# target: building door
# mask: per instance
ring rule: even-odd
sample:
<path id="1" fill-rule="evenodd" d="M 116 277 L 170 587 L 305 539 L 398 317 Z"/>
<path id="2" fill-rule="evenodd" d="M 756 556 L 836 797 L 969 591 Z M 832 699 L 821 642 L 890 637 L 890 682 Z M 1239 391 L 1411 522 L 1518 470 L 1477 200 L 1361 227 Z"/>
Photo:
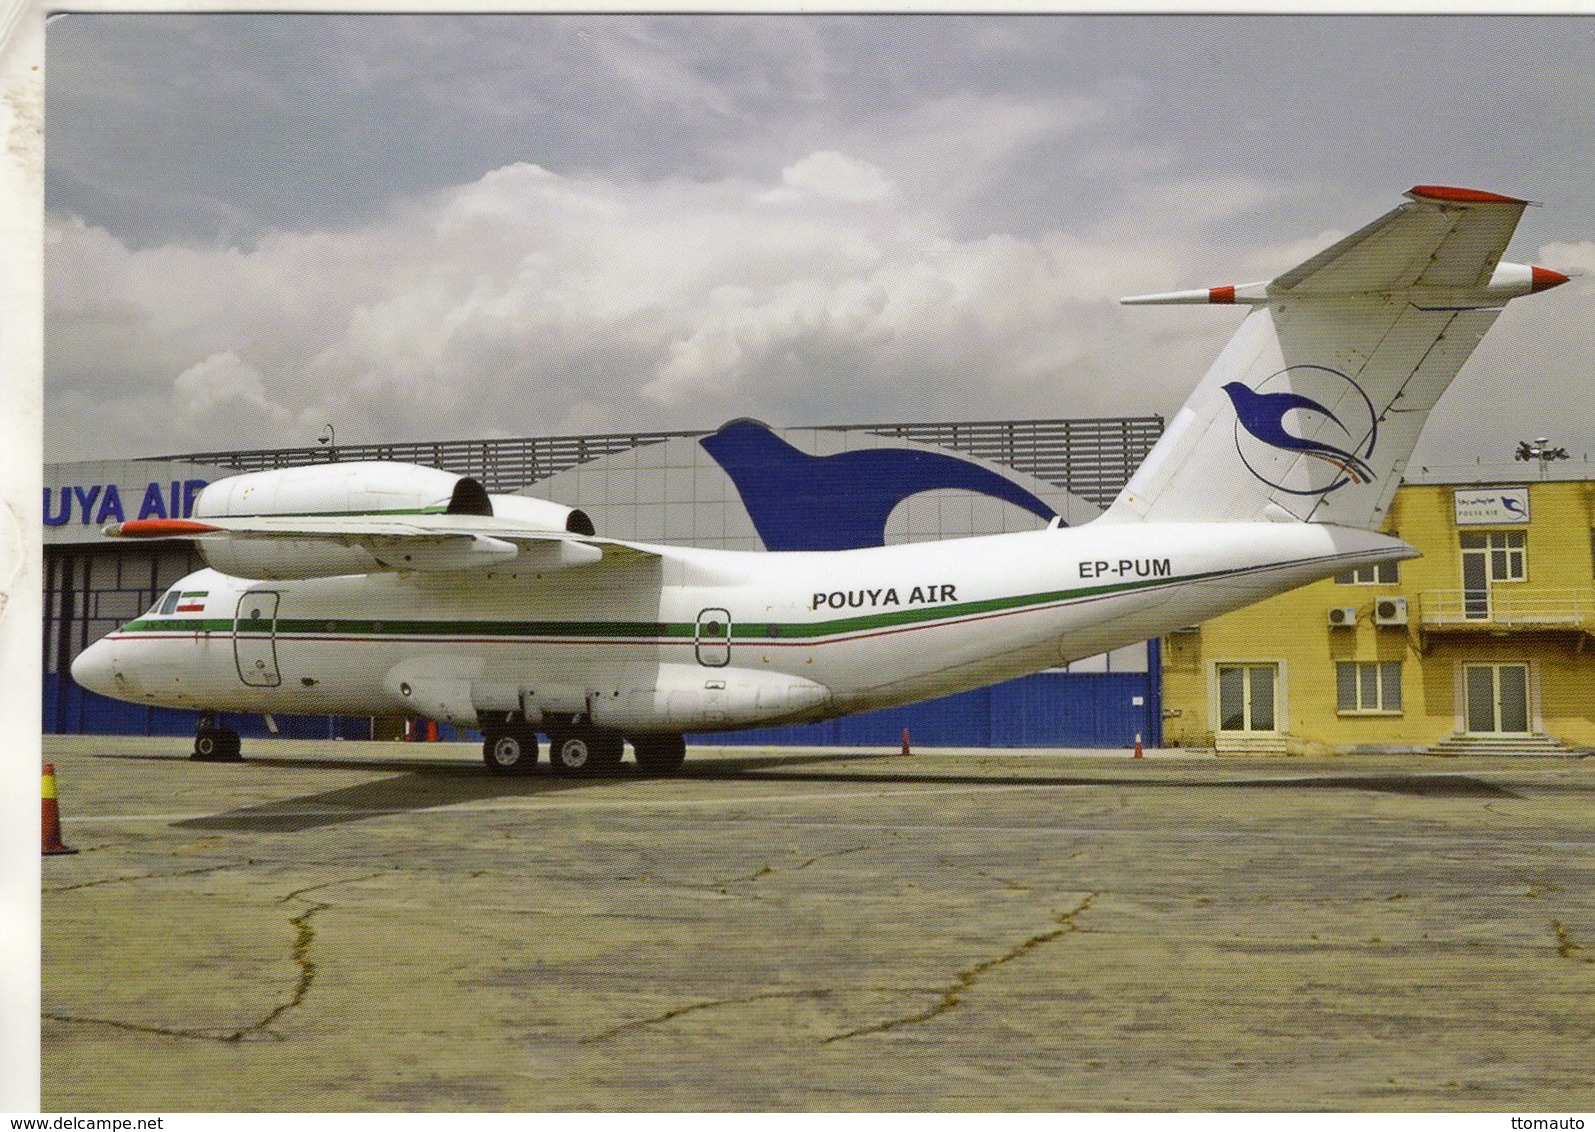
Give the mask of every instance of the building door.
<path id="1" fill-rule="evenodd" d="M 273 591 L 255 591 L 242 594 L 236 610 L 234 639 L 236 664 L 241 680 L 247 685 L 258 687 L 278 687 L 281 682 L 275 649 L 275 625 L 280 594 Z"/>
<path id="2" fill-rule="evenodd" d="M 1470 619 L 1488 620 L 1490 616 L 1490 595 L 1488 565 L 1488 551 L 1482 548 L 1463 548 L 1462 555 L 1463 604 L 1465 618 Z"/>
<path id="3" fill-rule="evenodd" d="M 731 628 L 729 612 L 722 608 L 709 608 L 701 611 L 697 619 L 695 637 L 696 658 L 702 666 L 721 667 L 729 665 Z"/>
<path id="4" fill-rule="evenodd" d="M 1468 619 L 1487 620 L 1491 619 L 1491 582 L 1522 582 L 1526 579 L 1525 559 L 1526 533 L 1519 531 L 1464 532 L 1460 536 L 1462 563 L 1464 616 Z"/>
<path id="5" fill-rule="evenodd" d="M 1467 732 L 1471 734 L 1527 734 L 1531 733 L 1528 698 L 1528 666 L 1524 664 L 1471 664 L 1465 666 L 1465 688 Z"/>
<path id="6" fill-rule="evenodd" d="M 1278 664 L 1222 664 L 1217 666 L 1219 721 L 1219 730 L 1227 732 L 1276 732 L 1277 706 Z"/>

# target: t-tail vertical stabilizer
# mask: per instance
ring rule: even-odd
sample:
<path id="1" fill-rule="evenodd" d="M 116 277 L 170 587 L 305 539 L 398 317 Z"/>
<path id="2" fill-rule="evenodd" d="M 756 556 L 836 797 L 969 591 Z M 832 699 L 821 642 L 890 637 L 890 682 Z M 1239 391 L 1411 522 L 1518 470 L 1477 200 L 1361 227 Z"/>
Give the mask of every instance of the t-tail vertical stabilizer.
<path id="1" fill-rule="evenodd" d="M 1388 507 L 1428 413 L 1510 299 L 1560 285 L 1568 277 L 1544 268 L 1500 262 L 1527 201 L 1473 190 L 1420 185 L 1393 211 L 1271 281 L 1123 299 L 1126 304 L 1197 303 L 1243 304 L 1252 307 L 1241 326 L 1102 521 L 1305 521 L 1376 528 Z"/>

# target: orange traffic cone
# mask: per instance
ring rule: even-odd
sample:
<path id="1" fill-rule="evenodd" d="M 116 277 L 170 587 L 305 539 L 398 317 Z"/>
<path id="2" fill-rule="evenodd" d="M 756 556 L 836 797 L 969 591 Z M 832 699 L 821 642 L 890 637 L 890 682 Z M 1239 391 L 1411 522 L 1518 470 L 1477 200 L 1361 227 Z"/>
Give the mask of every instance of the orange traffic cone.
<path id="1" fill-rule="evenodd" d="M 1142 737 L 1140 733 L 1136 734 L 1133 756 L 1134 760 L 1143 758 L 1143 754 Z"/>
<path id="2" fill-rule="evenodd" d="M 909 729 L 905 727 L 902 732 L 901 753 L 902 757 L 911 755 Z"/>
<path id="3" fill-rule="evenodd" d="M 41 838 L 43 855 L 77 854 L 78 850 L 66 847 L 61 841 L 61 829 L 54 764 L 44 764 L 42 780 L 42 815 Z"/>

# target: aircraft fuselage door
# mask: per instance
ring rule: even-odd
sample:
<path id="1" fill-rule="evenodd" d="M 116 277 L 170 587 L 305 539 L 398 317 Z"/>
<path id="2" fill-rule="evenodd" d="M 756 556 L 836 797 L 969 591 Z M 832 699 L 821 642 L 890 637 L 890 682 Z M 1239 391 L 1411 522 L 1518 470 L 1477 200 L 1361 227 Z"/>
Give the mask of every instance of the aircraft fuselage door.
<path id="1" fill-rule="evenodd" d="M 701 611 L 697 619 L 695 637 L 696 657 L 701 666 L 722 667 L 730 663 L 731 622 L 729 612 L 722 608 L 709 608 Z"/>
<path id="2" fill-rule="evenodd" d="M 280 595 L 273 591 L 255 591 L 242 594 L 236 610 L 234 641 L 237 670 L 244 684 L 257 687 L 278 687 L 281 682 L 275 649 L 275 625 Z"/>

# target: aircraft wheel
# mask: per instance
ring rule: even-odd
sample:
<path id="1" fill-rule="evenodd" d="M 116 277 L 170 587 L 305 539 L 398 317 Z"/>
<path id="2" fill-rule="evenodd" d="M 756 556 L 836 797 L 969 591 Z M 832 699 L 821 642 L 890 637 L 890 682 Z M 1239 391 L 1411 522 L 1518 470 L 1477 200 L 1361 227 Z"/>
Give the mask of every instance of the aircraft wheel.
<path id="1" fill-rule="evenodd" d="M 193 761 L 241 761 L 241 740 L 237 733 L 229 728 L 201 727 L 196 733 L 192 756 Z"/>
<path id="2" fill-rule="evenodd" d="M 620 762 L 623 754 L 623 739 L 619 734 L 587 728 L 576 728 L 569 731 L 550 733 L 551 765 L 556 773 L 567 775 L 594 775 L 612 773 Z"/>
<path id="3" fill-rule="evenodd" d="M 683 765 L 686 753 L 685 737 L 678 735 L 645 735 L 632 737 L 635 758 L 640 772 L 651 775 L 660 775 L 673 773 Z"/>
<path id="4" fill-rule="evenodd" d="M 538 757 L 536 733 L 524 728 L 506 732 L 490 732 L 485 735 L 483 747 L 484 761 L 489 771 L 502 775 L 517 775 L 531 773 L 535 768 Z"/>

